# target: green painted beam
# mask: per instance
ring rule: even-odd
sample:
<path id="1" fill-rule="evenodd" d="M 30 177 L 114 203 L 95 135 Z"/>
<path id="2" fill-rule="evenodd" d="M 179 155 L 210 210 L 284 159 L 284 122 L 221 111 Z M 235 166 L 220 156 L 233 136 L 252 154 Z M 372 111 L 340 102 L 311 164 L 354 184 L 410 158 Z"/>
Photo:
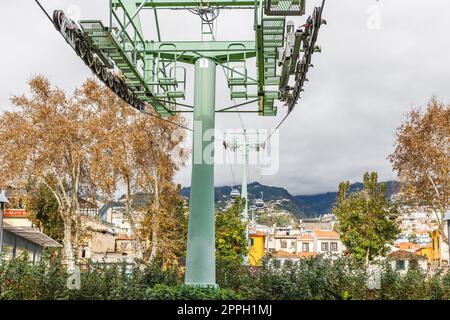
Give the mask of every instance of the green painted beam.
<path id="1" fill-rule="evenodd" d="M 213 7 L 217 6 L 221 7 L 225 6 L 230 7 L 251 7 L 251 9 L 254 9 L 255 1 L 253 0 L 215 0 L 211 1 L 189 0 L 152 0 L 144 4 L 143 9 L 148 8 L 169 8 L 173 7 L 180 8 L 180 7 L 187 8 L 194 8 L 204 5 L 202 6 L 208 5 Z M 121 7 L 120 0 L 112 0 L 112 7 Z M 141 0 L 127 0 L 135 3 L 136 7 L 140 6 L 144 2 Z"/>
<path id="2" fill-rule="evenodd" d="M 146 42 L 145 49 L 146 54 L 152 54 L 167 59 L 176 59 L 181 62 L 192 63 L 200 56 L 216 59 L 222 63 L 231 60 L 241 60 L 256 57 L 256 46 L 255 41 L 243 41 L 239 42 L 221 41 L 203 41 L 177 41 L 173 42 Z M 241 46 L 236 46 L 237 43 Z"/>
<path id="3" fill-rule="evenodd" d="M 227 52 L 255 52 L 256 48 L 255 45 L 255 41 L 168 41 L 158 42 L 150 41 L 152 42 L 147 42 L 145 47 L 146 51 L 157 52 L 185 52 L 183 51 L 214 52 L 220 51 Z M 238 48 L 237 45 L 243 46 Z"/>
<path id="4" fill-rule="evenodd" d="M 114 0 L 119 4 L 120 2 L 120 7 L 122 7 L 126 13 L 128 18 L 132 20 L 133 24 L 133 26 L 137 29 L 136 31 L 141 35 L 139 36 L 143 37 L 143 33 L 140 19 L 139 12 L 136 13 L 137 10 L 139 6 L 139 4 L 137 4 L 135 0 Z"/>

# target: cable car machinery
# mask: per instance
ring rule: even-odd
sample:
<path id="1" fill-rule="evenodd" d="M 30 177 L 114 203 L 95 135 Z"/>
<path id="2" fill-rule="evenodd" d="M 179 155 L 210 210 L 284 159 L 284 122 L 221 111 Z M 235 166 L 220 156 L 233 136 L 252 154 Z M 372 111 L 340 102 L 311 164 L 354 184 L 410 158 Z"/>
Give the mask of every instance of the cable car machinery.
<path id="1" fill-rule="evenodd" d="M 105 84 L 132 107 L 147 113 L 152 108 L 161 117 L 166 117 L 182 112 L 194 112 L 194 140 L 187 261 L 185 282 L 190 285 L 201 286 L 215 286 L 214 209 L 214 165 L 202 159 L 198 163 L 196 156 L 201 156 L 210 142 L 201 141 L 204 133 L 215 126 L 215 113 L 239 112 L 238 107 L 246 105 L 257 105 L 255 110 L 239 111 L 256 113 L 262 116 L 277 116 L 276 100 L 284 102 L 289 115 L 300 98 L 311 63 L 312 54 L 321 50 L 316 44 L 319 29 L 324 22 L 322 15 L 325 0 L 320 7 L 316 7 L 304 25 L 296 29 L 292 23 L 286 23 L 286 16 L 301 16 L 305 14 L 305 0 L 216 0 L 210 1 L 188 0 L 110 0 L 110 10 L 109 27 L 98 20 L 71 21 L 61 10 L 54 11 L 53 20 L 55 27 L 80 57 Z M 198 14 L 201 18 L 202 41 L 161 41 L 157 9 L 184 9 Z M 213 34 L 214 23 L 220 9 L 245 9 L 254 11 L 254 21 L 255 39 L 250 41 L 215 41 Z M 215 109 L 215 88 L 216 66 L 221 66 L 225 71 L 232 99 L 242 99 L 246 101 L 226 108 Z M 195 64 L 194 105 L 178 102 L 185 98 L 186 82 L 186 70 L 181 64 Z M 154 10 L 157 34 L 150 41 L 144 38 L 140 15 L 145 10 Z M 251 58 L 256 58 L 256 78 L 248 76 L 246 61 Z"/>

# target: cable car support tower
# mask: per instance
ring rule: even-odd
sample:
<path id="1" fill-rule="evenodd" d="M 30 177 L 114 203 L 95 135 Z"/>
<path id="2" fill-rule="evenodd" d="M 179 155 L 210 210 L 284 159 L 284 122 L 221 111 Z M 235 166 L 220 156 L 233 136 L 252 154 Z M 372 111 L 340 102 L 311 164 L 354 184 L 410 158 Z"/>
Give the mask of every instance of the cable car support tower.
<path id="1" fill-rule="evenodd" d="M 246 226 L 246 232 L 245 232 L 248 244 L 249 219 L 248 208 L 248 193 L 247 189 L 248 185 L 248 176 L 249 154 L 250 151 L 258 152 L 264 148 L 264 143 L 262 140 L 262 134 L 258 131 L 249 131 L 245 130 L 243 131 L 229 132 L 225 137 L 224 145 L 226 149 L 236 152 L 239 151 L 242 153 L 243 161 L 242 179 L 241 190 L 241 198 L 245 199 L 245 203 L 242 214 L 242 220 Z M 248 265 L 248 256 L 244 256 L 244 265 Z"/>
<path id="2" fill-rule="evenodd" d="M 185 284 L 202 287 L 216 287 L 215 260 L 214 163 L 210 145 L 214 143 L 214 136 L 210 134 L 215 127 L 215 114 L 235 112 L 254 113 L 260 116 L 277 116 L 276 102 L 281 100 L 287 107 L 287 115 L 291 112 L 298 101 L 303 90 L 313 53 L 321 51 L 316 44 L 319 29 L 325 22 L 322 18 L 323 4 L 315 8 L 311 16 L 306 19 L 304 24 L 295 28 L 293 24 L 286 21 L 288 16 L 301 16 L 305 14 L 305 0 L 216 0 L 210 1 L 188 0 L 110 0 L 109 26 L 98 20 L 72 21 L 60 10 L 54 11 L 52 20 L 56 28 L 78 55 L 101 81 L 131 106 L 140 111 L 148 113 L 154 111 L 161 119 L 180 113 L 193 112 L 193 159 Z M 158 10 L 173 9 L 174 21 L 179 10 L 188 10 L 201 18 L 201 41 L 162 41 L 158 21 Z M 213 36 L 214 22 L 220 10 L 247 10 L 253 13 L 254 38 L 246 41 L 216 41 Z M 243 101 L 228 107 L 217 108 L 215 103 L 216 67 L 224 68 L 231 99 Z M 185 99 L 186 86 L 186 64 L 194 65 L 194 104 L 190 105 L 179 101 Z M 145 10 L 154 11 L 156 34 L 150 39 L 144 37 L 142 15 Z M 255 76 L 250 76 L 247 64 L 248 59 L 256 59 Z M 245 110 L 239 111 L 240 106 L 245 106 Z M 212 157 L 204 157 L 209 153 Z"/>

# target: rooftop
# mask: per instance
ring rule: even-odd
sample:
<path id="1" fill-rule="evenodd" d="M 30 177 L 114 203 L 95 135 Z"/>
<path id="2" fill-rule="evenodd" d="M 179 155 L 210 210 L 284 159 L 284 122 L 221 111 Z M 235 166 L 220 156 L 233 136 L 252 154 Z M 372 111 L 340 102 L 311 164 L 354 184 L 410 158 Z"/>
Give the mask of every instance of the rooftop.
<path id="1" fill-rule="evenodd" d="M 403 250 L 399 250 L 394 252 L 393 252 L 388 255 L 388 258 L 394 260 L 400 259 L 405 260 L 415 259 L 420 260 L 427 260 L 427 258 L 421 255 L 416 254 L 409 251 Z"/>
<path id="2" fill-rule="evenodd" d="M 328 238 L 334 239 L 338 239 L 340 238 L 338 233 L 334 231 L 330 230 L 321 230 L 317 229 L 313 231 L 317 237 L 318 238 L 325 238 L 330 239 Z"/>
<path id="3" fill-rule="evenodd" d="M 39 245 L 43 247 L 61 247 L 63 246 L 50 237 L 46 235 L 37 229 L 36 228 L 28 227 L 11 226 L 11 225 L 5 223 L 3 227 L 5 231 L 7 231 L 27 240 L 31 242 Z"/>

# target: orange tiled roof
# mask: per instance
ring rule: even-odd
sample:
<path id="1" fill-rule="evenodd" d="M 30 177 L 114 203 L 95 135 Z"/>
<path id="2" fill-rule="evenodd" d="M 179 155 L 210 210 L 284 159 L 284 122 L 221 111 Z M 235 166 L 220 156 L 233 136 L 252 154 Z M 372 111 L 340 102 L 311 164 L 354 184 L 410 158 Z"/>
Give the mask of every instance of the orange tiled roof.
<path id="1" fill-rule="evenodd" d="M 402 242 L 394 245 L 399 248 L 401 250 L 416 250 L 422 247 L 420 245 L 409 242 Z"/>
<path id="2" fill-rule="evenodd" d="M 393 252 L 388 255 L 388 258 L 393 259 L 410 259 L 414 258 L 424 260 L 427 258 L 423 256 L 422 255 L 405 250 L 399 250 L 394 252 Z"/>
<path id="3" fill-rule="evenodd" d="M 265 237 L 265 233 L 261 231 L 255 229 L 249 228 L 249 233 L 248 233 L 250 237 Z"/>
<path id="4" fill-rule="evenodd" d="M 118 240 L 136 240 L 136 238 L 132 236 L 124 235 L 120 235 L 115 239 Z"/>
<path id="5" fill-rule="evenodd" d="M 334 231 L 330 230 L 321 230 L 317 229 L 313 231 L 318 238 L 327 238 L 338 239 L 340 238 L 338 233 Z"/>

